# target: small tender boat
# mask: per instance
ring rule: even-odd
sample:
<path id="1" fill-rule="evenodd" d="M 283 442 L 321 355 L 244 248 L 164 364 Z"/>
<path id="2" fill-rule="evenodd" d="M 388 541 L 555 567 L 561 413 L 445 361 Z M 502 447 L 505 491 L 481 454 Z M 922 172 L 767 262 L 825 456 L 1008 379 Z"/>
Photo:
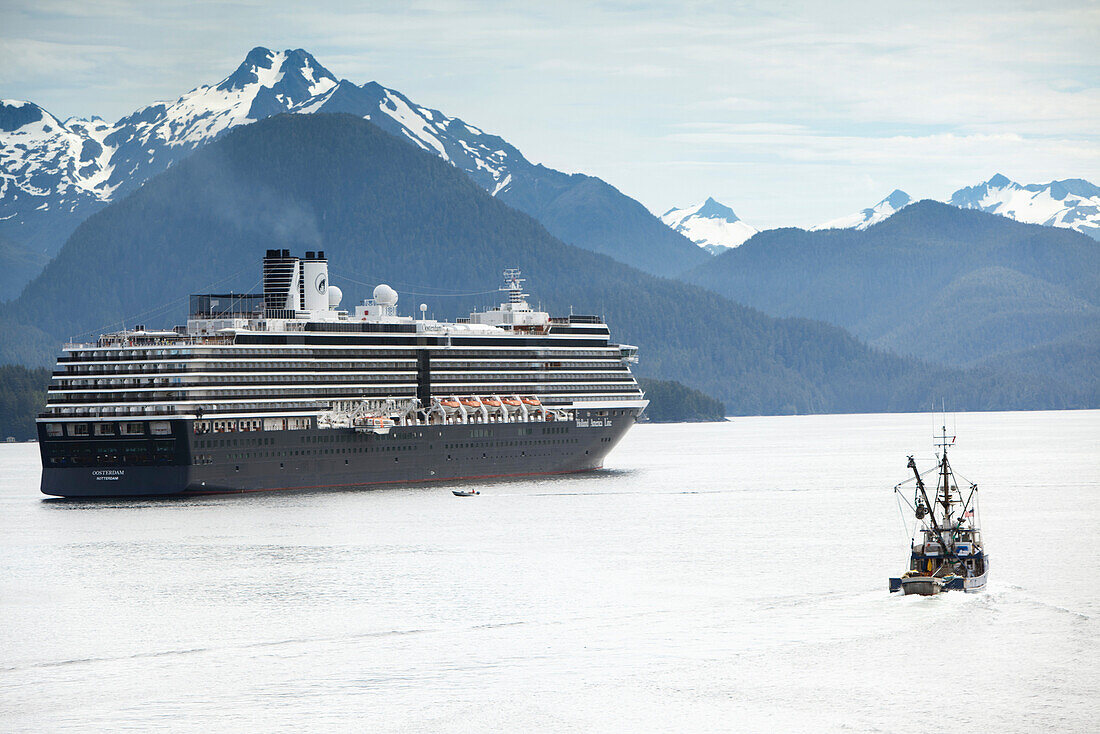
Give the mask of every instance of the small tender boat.
<path id="1" fill-rule="evenodd" d="M 458 411 L 460 405 L 458 401 L 453 399 L 445 398 L 438 401 L 443 410 L 448 414 Z"/>
<path id="2" fill-rule="evenodd" d="M 477 490 L 458 490 L 456 489 L 451 491 L 455 496 L 460 497 L 467 497 L 476 496 L 481 493 Z"/>
<path id="3" fill-rule="evenodd" d="M 905 594 L 934 595 L 951 589 L 974 593 L 984 588 L 988 577 L 989 561 L 983 547 L 977 512 L 977 485 L 971 482 L 965 497 L 959 489 L 947 457 L 947 447 L 954 443 L 955 436 L 947 436 L 945 426 L 935 445 L 944 449 L 935 470 L 937 474 L 937 485 L 932 496 L 928 495 L 923 476 L 918 470 L 913 456 L 908 457 L 908 467 L 915 474 L 912 478 L 895 486 L 895 494 L 915 515 L 917 522 L 912 535 L 909 568 L 901 577 L 889 579 L 889 592 L 901 591 Z M 911 504 L 901 489 L 911 482 L 915 482 L 914 500 Z"/>
<path id="4" fill-rule="evenodd" d="M 476 410 L 481 408 L 481 402 L 477 398 L 473 397 L 462 397 L 458 400 L 463 406 L 467 408 Z"/>
<path id="5" fill-rule="evenodd" d="M 521 398 L 522 402 L 526 405 L 530 407 L 541 407 L 541 401 L 535 397 L 526 396 Z"/>

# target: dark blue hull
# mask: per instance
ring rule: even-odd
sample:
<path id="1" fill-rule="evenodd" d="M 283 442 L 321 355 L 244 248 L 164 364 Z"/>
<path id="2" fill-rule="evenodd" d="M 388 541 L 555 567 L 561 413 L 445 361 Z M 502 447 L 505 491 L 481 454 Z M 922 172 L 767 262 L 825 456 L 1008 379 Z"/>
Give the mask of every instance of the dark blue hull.
<path id="1" fill-rule="evenodd" d="M 596 421 L 586 417 L 579 427 L 576 421 L 405 426 L 393 427 L 388 434 L 361 433 L 351 429 L 323 429 L 241 432 L 191 435 L 191 421 L 173 421 L 176 452 L 165 465 L 146 466 L 125 464 L 125 452 L 99 453 L 95 465 L 71 466 L 59 465 L 56 457 L 66 448 L 57 442 L 43 442 L 42 493 L 63 497 L 155 496 L 305 489 L 368 487 L 390 484 L 527 476 L 590 471 L 601 467 L 606 456 L 636 421 L 637 410 L 622 410 Z"/>

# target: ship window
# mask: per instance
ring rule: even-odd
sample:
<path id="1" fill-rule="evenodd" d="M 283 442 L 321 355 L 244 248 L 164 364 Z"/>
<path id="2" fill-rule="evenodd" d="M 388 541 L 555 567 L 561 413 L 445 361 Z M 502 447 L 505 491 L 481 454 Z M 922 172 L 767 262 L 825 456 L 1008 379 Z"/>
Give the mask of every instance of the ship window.
<path id="1" fill-rule="evenodd" d="M 84 423 L 71 423 L 69 427 L 68 435 L 73 436 L 85 436 L 89 435 L 89 431 L 88 424 Z"/>
<path id="2" fill-rule="evenodd" d="M 60 424 L 53 423 L 51 424 L 46 424 L 46 435 L 52 437 L 58 437 L 62 436 L 63 432 L 62 425 Z"/>
<path id="3" fill-rule="evenodd" d="M 95 423 L 93 426 L 94 435 L 99 436 L 111 436 L 115 433 L 113 424 L 109 423 Z"/>

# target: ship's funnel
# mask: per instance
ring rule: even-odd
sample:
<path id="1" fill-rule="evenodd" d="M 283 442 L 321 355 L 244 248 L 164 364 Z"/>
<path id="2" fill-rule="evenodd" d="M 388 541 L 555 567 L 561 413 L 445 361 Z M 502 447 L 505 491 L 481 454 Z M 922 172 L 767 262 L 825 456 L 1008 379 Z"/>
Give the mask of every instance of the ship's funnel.
<path id="1" fill-rule="evenodd" d="M 265 310 L 288 310 L 295 311 L 301 309 L 300 282 L 300 268 L 298 258 L 290 256 L 289 250 L 269 250 L 263 261 L 263 281 Z"/>
<path id="2" fill-rule="evenodd" d="M 320 311 L 329 309 L 329 301 L 327 292 L 329 287 L 327 261 L 323 257 L 323 251 L 313 258 L 314 252 L 307 253 L 307 259 L 301 262 L 304 303 L 304 309 L 311 311 Z"/>

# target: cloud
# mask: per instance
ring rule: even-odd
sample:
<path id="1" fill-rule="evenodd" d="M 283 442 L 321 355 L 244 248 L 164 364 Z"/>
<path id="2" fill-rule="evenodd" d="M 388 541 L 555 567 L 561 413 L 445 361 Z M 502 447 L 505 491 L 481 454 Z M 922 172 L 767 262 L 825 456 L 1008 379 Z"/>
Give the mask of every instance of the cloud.
<path id="1" fill-rule="evenodd" d="M 509 140 L 534 161 L 565 170 L 597 174 L 657 210 L 719 192 L 747 220 L 796 216 L 772 201 L 775 191 L 798 191 L 809 224 L 861 208 L 896 187 L 942 196 L 955 183 L 1011 167 L 1019 180 L 1073 176 L 1100 179 L 1100 53 L 1100 5 L 1075 2 L 934 4 L 902 8 L 883 3 L 639 2 L 561 0 L 552 4 L 503 4 L 489 0 L 412 0 L 403 4 L 317 0 L 307 6 L 285 0 L 167 2 L 46 0 L 8 0 L 0 33 L 0 77 L 6 95 L 31 99 L 60 116 L 98 114 L 113 120 L 154 99 L 174 99 L 189 88 L 225 77 L 253 45 L 306 48 L 336 74 L 360 83 L 374 79 Z"/>
<path id="2" fill-rule="evenodd" d="M 101 71 L 104 65 L 126 53 L 126 49 L 121 46 L 80 43 L 54 42 L 17 38 L 0 38 L 0 59 L 4 60 L 0 65 L 0 83 L 8 84 L 31 75 L 58 83 L 63 83 L 74 78 L 86 77 Z"/>

